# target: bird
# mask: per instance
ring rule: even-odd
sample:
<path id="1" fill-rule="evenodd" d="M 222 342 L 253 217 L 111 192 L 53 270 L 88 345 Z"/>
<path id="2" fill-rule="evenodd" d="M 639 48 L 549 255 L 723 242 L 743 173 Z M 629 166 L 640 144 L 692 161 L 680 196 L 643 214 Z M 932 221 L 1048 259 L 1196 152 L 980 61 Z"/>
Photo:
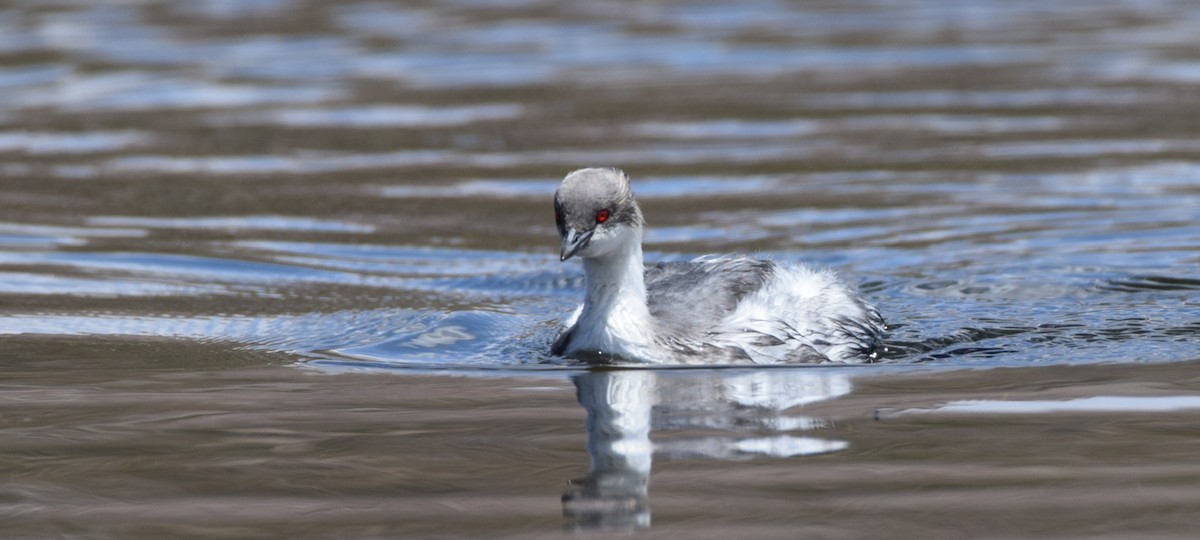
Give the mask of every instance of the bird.
<path id="1" fill-rule="evenodd" d="M 642 239 L 645 223 L 641 209 L 633 195 L 629 177 L 619 168 L 595 167 L 572 171 L 562 180 L 554 195 L 555 224 L 561 241 L 560 262 L 576 257 L 582 260 L 586 292 L 582 304 L 564 321 L 563 329 L 551 346 L 551 354 L 595 365 L 744 365 L 838 363 L 867 363 L 877 360 L 882 350 L 886 326 L 880 312 L 842 282 L 833 271 L 736 254 L 708 255 L 685 261 L 663 262 L 647 267 L 643 259 Z"/>

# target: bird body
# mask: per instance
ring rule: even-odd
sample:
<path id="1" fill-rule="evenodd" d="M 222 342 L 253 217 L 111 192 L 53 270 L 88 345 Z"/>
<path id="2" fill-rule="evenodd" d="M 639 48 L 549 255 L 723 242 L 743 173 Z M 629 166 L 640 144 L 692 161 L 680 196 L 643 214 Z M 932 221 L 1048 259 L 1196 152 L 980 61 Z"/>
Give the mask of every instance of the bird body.
<path id="1" fill-rule="evenodd" d="M 880 344 L 884 325 L 879 313 L 829 271 L 741 256 L 705 256 L 693 260 L 661 263 L 646 269 L 643 262 L 642 243 L 643 217 L 622 170 L 595 168 L 578 170 L 566 176 L 555 196 L 556 221 L 562 242 L 561 260 L 577 255 L 582 258 L 586 285 L 585 299 L 551 349 L 553 354 L 572 357 L 593 363 L 692 364 L 766 364 L 871 361 Z"/>

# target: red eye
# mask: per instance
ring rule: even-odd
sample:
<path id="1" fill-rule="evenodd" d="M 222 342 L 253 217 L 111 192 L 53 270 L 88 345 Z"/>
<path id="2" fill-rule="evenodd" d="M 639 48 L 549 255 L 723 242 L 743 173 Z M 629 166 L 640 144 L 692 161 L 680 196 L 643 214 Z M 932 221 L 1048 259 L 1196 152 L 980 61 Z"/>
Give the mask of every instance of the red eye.
<path id="1" fill-rule="evenodd" d="M 605 223 L 608 219 L 610 215 L 609 210 L 605 209 L 600 209 L 596 214 L 595 219 L 597 223 Z"/>

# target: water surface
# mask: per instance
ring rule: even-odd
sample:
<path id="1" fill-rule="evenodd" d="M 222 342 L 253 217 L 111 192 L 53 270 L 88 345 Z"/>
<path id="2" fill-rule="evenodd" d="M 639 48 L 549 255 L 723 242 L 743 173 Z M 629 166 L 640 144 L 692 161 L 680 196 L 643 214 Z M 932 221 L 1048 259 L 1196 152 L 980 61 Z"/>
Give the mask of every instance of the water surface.
<path id="1" fill-rule="evenodd" d="M 742 2 L 735 5 L 442 2 L 431 4 L 210 0 L 194 2 L 0 2 L 0 421 L 0 522 L 11 537 L 555 537 L 594 530 L 703 537 L 865 537 L 884 529 L 905 537 L 1189 537 L 1199 523 L 1195 424 L 1200 330 L 1200 93 L 1199 9 L 1187 2 Z M 882 311 L 892 327 L 888 354 L 878 365 L 766 369 L 591 370 L 546 354 L 561 321 L 580 300 L 582 277 L 576 263 L 559 264 L 549 199 L 565 172 L 587 165 L 618 165 L 629 172 L 648 219 L 648 262 L 733 250 L 836 269 Z"/>

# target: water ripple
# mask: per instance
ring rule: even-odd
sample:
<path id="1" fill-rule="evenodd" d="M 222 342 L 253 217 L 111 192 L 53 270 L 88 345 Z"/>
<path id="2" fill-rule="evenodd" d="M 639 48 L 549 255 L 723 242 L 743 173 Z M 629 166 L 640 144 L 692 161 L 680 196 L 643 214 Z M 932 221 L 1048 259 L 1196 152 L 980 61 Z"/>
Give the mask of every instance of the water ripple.
<path id="1" fill-rule="evenodd" d="M 0 108 L 26 109 L 48 107 L 70 112 L 87 111 L 134 111 L 235 107 L 289 104 L 306 104 L 331 100 L 343 95 L 340 90 L 332 87 L 283 85 L 276 86 L 224 83 L 175 78 L 138 71 L 121 71 L 97 74 L 79 74 L 63 79 L 54 79 L 53 84 L 36 85 L 19 92 L 8 92 L 0 98 Z"/>
<path id="2" fill-rule="evenodd" d="M 149 145 L 152 138 L 149 133 L 134 131 L 99 131 L 64 133 L 17 131 L 0 132 L 0 152 L 18 151 L 30 154 L 81 154 L 110 152 Z"/>
<path id="3" fill-rule="evenodd" d="M 457 126 L 481 121 L 513 119 L 521 115 L 523 107 L 517 104 L 481 104 L 468 106 L 434 107 L 422 105 L 365 105 L 349 107 L 295 109 L 280 109 L 249 113 L 229 114 L 213 114 L 209 120 L 216 125 L 257 125 L 262 124 L 295 127 L 337 127 L 356 128 Z"/>
<path id="4" fill-rule="evenodd" d="M 239 231 L 269 230 L 286 231 L 293 230 L 317 232 L 370 233 L 375 231 L 375 226 L 335 220 L 271 215 L 255 216 L 221 216 L 190 218 L 164 218 L 121 216 L 95 216 L 87 218 L 86 222 L 90 225 L 125 227 L 138 227 L 152 229 L 193 229 Z"/>

